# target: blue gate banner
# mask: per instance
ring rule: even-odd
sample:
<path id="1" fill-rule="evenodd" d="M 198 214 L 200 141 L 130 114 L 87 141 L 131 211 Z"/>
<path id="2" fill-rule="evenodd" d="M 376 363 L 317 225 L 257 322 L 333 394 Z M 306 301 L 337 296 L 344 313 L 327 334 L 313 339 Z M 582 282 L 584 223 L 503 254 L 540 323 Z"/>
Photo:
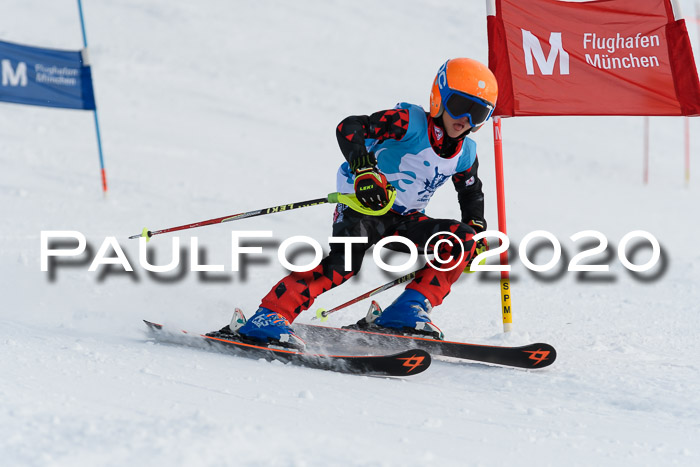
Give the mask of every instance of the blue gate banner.
<path id="1" fill-rule="evenodd" d="M 0 41 L 0 101 L 41 106 L 90 110 L 96 110 L 90 66 L 85 61 L 81 51 L 66 51 L 33 47 Z"/>

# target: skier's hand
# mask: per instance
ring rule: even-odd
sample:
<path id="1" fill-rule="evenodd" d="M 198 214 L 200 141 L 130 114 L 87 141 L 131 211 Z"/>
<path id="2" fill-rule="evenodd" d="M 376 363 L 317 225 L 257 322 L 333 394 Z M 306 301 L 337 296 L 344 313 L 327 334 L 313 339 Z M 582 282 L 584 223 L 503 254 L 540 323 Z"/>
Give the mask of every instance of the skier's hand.
<path id="1" fill-rule="evenodd" d="M 487 238 L 482 238 L 476 242 L 475 252 L 474 255 L 467 265 L 464 271 L 466 273 L 472 273 L 471 267 L 474 259 L 475 258 L 482 253 L 486 252 L 489 248 L 489 244 Z M 478 264 L 483 265 L 486 260 L 484 259 Z"/>
<path id="2" fill-rule="evenodd" d="M 373 167 L 359 169 L 356 173 L 354 188 L 358 201 L 364 206 L 373 210 L 380 210 L 389 202 L 390 194 L 395 188 L 391 185 L 383 174 Z"/>
<path id="3" fill-rule="evenodd" d="M 355 156 L 349 161 L 349 165 L 352 172 L 356 174 L 360 170 L 368 168 L 375 168 L 377 164 L 376 158 L 373 152 L 368 152 L 364 151 L 363 153 Z"/>
<path id="4" fill-rule="evenodd" d="M 489 243 L 487 239 L 485 238 L 480 238 L 476 243 L 475 253 L 478 255 L 485 252 L 489 250 Z"/>

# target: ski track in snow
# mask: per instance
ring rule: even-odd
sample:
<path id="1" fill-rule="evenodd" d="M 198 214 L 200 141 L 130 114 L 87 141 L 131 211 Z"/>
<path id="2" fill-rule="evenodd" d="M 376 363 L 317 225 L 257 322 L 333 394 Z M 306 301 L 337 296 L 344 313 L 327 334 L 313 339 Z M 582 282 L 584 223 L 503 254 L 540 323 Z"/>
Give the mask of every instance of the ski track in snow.
<path id="1" fill-rule="evenodd" d="M 531 230 L 549 230 L 561 241 L 567 263 L 579 248 L 568 237 L 582 230 L 597 229 L 609 237 L 611 254 L 594 257 L 611 265 L 610 272 L 602 276 L 528 272 L 516 255 L 512 258 L 514 333 L 501 333 L 498 281 L 494 274 L 464 276 L 433 317 L 450 339 L 502 345 L 547 342 L 558 348 L 558 362 L 543 371 L 525 371 L 437 359 L 425 373 L 404 379 L 345 375 L 150 342 L 141 318 L 199 332 L 217 329 L 227 322 L 235 305 L 252 314 L 261 298 L 284 273 L 276 260 L 276 244 L 290 235 L 308 235 L 327 245 L 333 207 L 321 206 L 160 237 L 149 243 L 159 265 L 169 261 L 174 236 L 188 252 L 191 235 L 198 237 L 204 264 L 225 264 L 226 272 L 201 275 L 185 269 L 154 276 L 139 266 L 138 242 L 126 240 L 145 226 L 154 229 L 322 196 L 333 191 L 339 155 L 334 127 L 346 115 L 370 113 L 404 101 L 427 105 L 430 82 L 446 58 L 464 55 L 487 61 L 485 7 L 481 2 L 412 0 L 400 2 L 257 1 L 252 3 L 118 0 L 84 3 L 110 193 L 102 200 L 92 120 L 90 113 L 0 104 L 0 204 L 1 272 L 0 349 L 0 464 L 9 466 L 178 465 L 612 465 L 699 465 L 700 285 L 696 173 L 687 188 L 683 182 L 681 118 L 651 118 L 651 184 L 641 185 L 642 118 L 528 118 L 503 120 L 508 231 L 514 246 Z M 0 39 L 24 44 L 77 50 L 81 46 L 77 11 L 70 1 L 7 0 L 0 22 Z M 61 264 L 52 274 L 39 271 L 41 230 L 77 230 L 86 235 L 93 256 L 106 236 L 116 237 L 136 272 L 103 266 L 91 274 L 87 256 Z M 652 232 L 662 245 L 664 268 L 653 280 L 641 280 L 622 268 L 616 248 L 625 233 L 640 229 Z M 299 322 L 309 322 L 317 305 L 330 308 L 391 279 L 367 259 L 359 277 L 321 297 Z M 230 272 L 231 230 L 274 230 L 263 256 L 247 263 L 242 273 Z M 490 226 L 497 226 L 491 124 L 476 134 Z M 427 213 L 435 217 L 459 217 L 455 193 L 449 186 L 436 193 Z M 328 325 L 344 325 L 363 316 L 368 305 L 364 302 L 332 315 Z M 690 120 L 693 170 L 699 150 L 698 121 Z M 552 250 L 533 251 L 533 262 L 545 264 Z M 400 293 L 400 286 L 376 298 L 385 305 Z M 633 258 L 640 264 L 650 257 L 643 248 Z M 691 1 L 680 1 L 687 15 L 694 11 Z M 689 22 L 691 42 L 697 44 L 696 31 Z"/>

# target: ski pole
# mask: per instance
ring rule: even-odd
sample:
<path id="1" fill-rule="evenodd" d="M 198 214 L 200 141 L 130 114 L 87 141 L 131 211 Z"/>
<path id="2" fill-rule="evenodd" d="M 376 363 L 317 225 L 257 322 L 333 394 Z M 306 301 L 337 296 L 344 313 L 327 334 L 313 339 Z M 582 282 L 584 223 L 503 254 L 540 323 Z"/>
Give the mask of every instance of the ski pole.
<path id="1" fill-rule="evenodd" d="M 322 322 L 327 320 L 329 315 L 341 309 L 389 289 L 395 286 L 413 279 L 416 275 L 415 271 L 403 276 L 363 294 L 330 310 L 326 310 L 322 308 L 318 309 L 315 316 L 311 320 L 320 319 Z M 471 262 L 463 272 L 466 273 L 472 273 L 471 268 Z M 478 264 L 482 265 L 485 264 L 485 259 Z M 487 251 L 485 247 L 483 250 L 479 250 L 479 252 Z"/>
<path id="2" fill-rule="evenodd" d="M 320 319 L 322 322 L 327 320 L 329 315 L 337 311 L 360 301 L 387 290 L 395 286 L 411 280 L 416 276 L 416 272 L 412 272 L 363 294 L 330 310 L 326 310 L 322 308 L 318 309 L 315 316 L 311 319 Z"/>
<path id="3" fill-rule="evenodd" d="M 391 192 L 389 201 L 386 206 L 379 210 L 372 210 L 363 206 L 357 199 L 354 194 L 330 193 L 327 197 L 287 204 L 236 214 L 230 215 L 184 225 L 152 231 L 145 227 L 140 234 L 130 236 L 129 239 L 136 239 L 141 237 L 145 237 L 149 241 L 151 237 L 161 234 L 226 222 L 291 210 L 329 203 L 341 203 L 346 205 L 352 209 L 363 214 L 377 216 L 385 214 L 391 207 L 396 197 L 396 192 Z"/>

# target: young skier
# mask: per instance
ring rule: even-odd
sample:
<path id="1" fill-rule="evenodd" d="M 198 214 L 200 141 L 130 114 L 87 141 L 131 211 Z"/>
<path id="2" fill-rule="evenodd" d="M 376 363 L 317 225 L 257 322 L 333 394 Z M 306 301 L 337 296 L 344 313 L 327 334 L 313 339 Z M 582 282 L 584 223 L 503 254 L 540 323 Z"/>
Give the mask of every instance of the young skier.
<path id="1" fill-rule="evenodd" d="M 409 239 L 421 250 L 430 239 L 430 248 L 443 238 L 453 242 L 440 242 L 436 254 L 440 259 L 439 270 L 428 264 L 417 272 L 415 279 L 407 285 L 403 293 L 373 321 L 375 325 L 398 332 L 422 333 L 441 339 L 442 333 L 430 320 L 432 307 L 439 306 L 477 251 L 473 235 L 486 229 L 482 185 L 477 173 L 476 143 L 466 135 L 479 129 L 490 117 L 495 106 L 498 91 L 495 77 L 483 63 L 467 58 L 448 59 L 440 68 L 432 86 L 429 113 L 416 105 L 401 102 L 396 108 L 367 115 L 346 117 L 338 126 L 336 133 L 341 152 L 346 160 L 337 173 L 337 191 L 345 193 L 354 190 L 360 203 L 373 210 L 379 210 L 389 202 L 392 191 L 396 189 L 396 198 L 389 212 L 379 216 L 364 215 L 338 203 L 332 226 L 333 237 L 367 237 L 367 243 L 353 243 L 351 247 L 351 271 L 345 271 L 345 244 L 331 243 L 330 252 L 315 269 L 305 272 L 293 272 L 278 282 L 262 300 L 258 311 L 247 321 L 236 311 L 227 332 L 233 332 L 250 341 L 304 349 L 304 342 L 294 332 L 290 325 L 300 313 L 310 307 L 317 296 L 345 282 L 359 271 L 366 251 L 384 237 L 398 235 Z M 461 221 L 449 219 L 434 219 L 423 213 L 432 195 L 450 176 L 456 190 L 461 212 Z M 464 255 L 455 238 L 445 233 L 456 235 L 464 248 Z M 486 249 L 485 242 L 479 245 L 479 250 Z"/>

